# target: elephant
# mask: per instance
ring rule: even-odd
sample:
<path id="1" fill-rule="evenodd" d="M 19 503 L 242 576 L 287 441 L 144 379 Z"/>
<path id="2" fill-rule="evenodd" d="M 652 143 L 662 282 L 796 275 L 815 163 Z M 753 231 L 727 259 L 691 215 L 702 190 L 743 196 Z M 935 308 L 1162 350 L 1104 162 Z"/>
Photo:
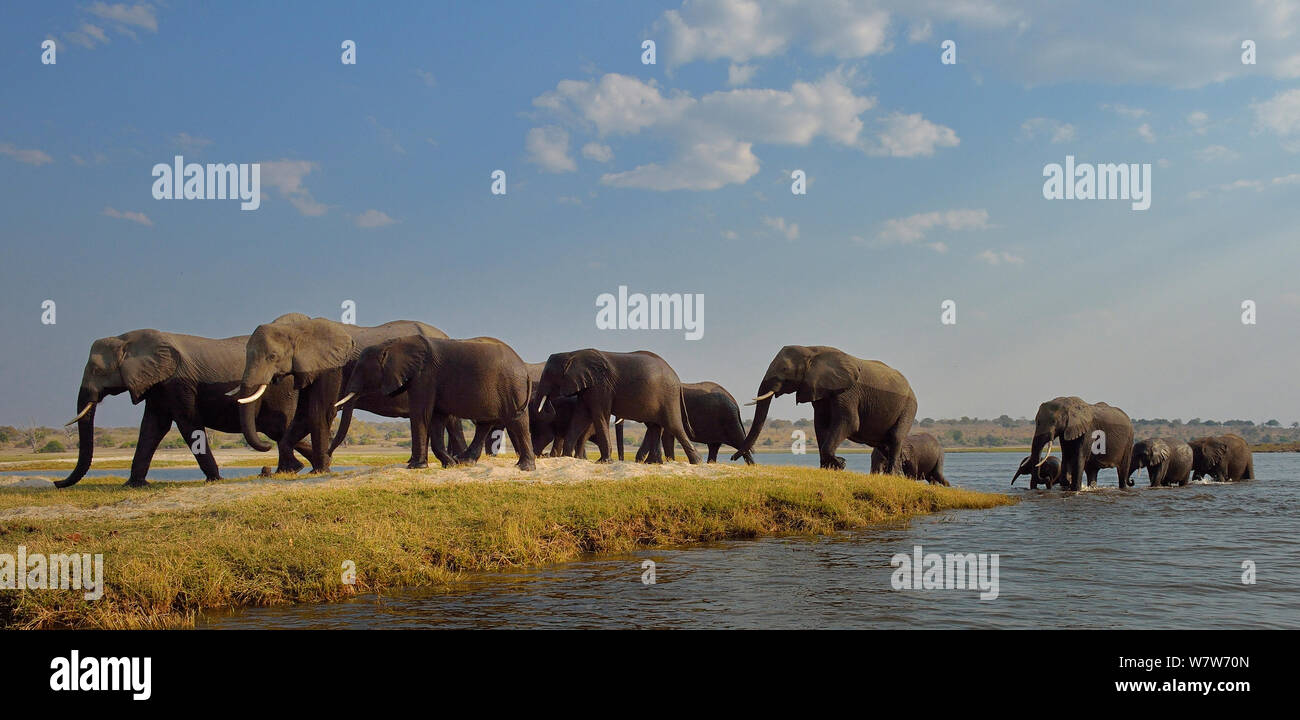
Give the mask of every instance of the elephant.
<path id="1" fill-rule="evenodd" d="M 908 477 L 926 481 L 931 484 L 950 486 L 943 473 L 944 451 L 938 439 L 930 433 L 921 432 L 911 434 L 905 439 L 901 450 L 903 474 Z M 878 473 L 885 467 L 886 455 L 879 449 L 873 449 L 871 457 L 871 473 Z"/>
<path id="2" fill-rule="evenodd" d="M 413 454 L 407 468 L 427 468 L 429 446 L 443 466 L 476 462 L 492 429 L 504 426 L 518 455 L 517 468 L 534 471 L 535 461 L 529 426 L 529 408 L 533 387 L 525 364 L 510 346 L 492 337 L 458 340 L 411 335 L 386 340 L 363 349 L 346 385 L 347 398 L 379 394 L 391 398 L 404 393 L 408 399 Z M 454 457 L 449 454 L 441 436 L 450 417 L 474 420 L 477 430 L 468 448 Z"/>
<path id="3" fill-rule="evenodd" d="M 1193 454 L 1192 479 L 1197 480 L 1206 475 L 1219 482 L 1255 479 L 1253 467 L 1253 457 L 1249 446 L 1243 438 L 1234 434 L 1198 438 L 1189 442 Z"/>
<path id="4" fill-rule="evenodd" d="M 1044 483 L 1047 489 L 1051 489 L 1060 478 L 1061 468 L 1061 461 L 1054 456 L 1049 456 L 1035 468 L 1031 464 L 1031 456 L 1026 456 L 1020 463 L 1016 473 L 1011 482 L 1012 486 L 1020 475 L 1027 475 L 1030 479 L 1030 489 L 1036 489 L 1039 482 Z"/>
<path id="5" fill-rule="evenodd" d="M 739 407 L 733 396 L 719 384 L 707 381 L 698 383 L 682 383 L 683 396 L 691 427 L 690 439 L 694 442 L 705 444 L 708 448 L 707 463 L 715 463 L 721 446 L 725 443 L 739 449 L 744 446 L 745 430 L 740 415 Z M 669 460 L 675 460 L 675 439 L 671 437 L 662 437 L 662 433 L 647 432 L 636 455 L 637 461 L 641 461 L 649 455 L 652 442 L 661 441 L 663 454 Z M 751 453 L 745 452 L 742 456 L 748 465 L 756 464 Z"/>
<path id="6" fill-rule="evenodd" d="M 195 433 L 210 428 L 225 432 L 239 432 L 241 409 L 253 414 L 264 431 L 276 441 L 287 437 L 300 395 L 287 377 L 273 382 L 256 401 L 242 406 L 226 393 L 237 386 L 243 373 L 246 336 L 217 339 L 142 329 L 96 340 L 92 343 L 77 399 L 78 415 L 67 424 L 78 423 L 79 448 L 77 465 L 65 479 L 54 484 L 61 489 L 78 483 L 90 468 L 94 450 L 94 420 L 97 405 L 108 396 L 129 392 L 132 404 L 145 403 L 127 486 L 144 487 L 153 455 L 174 422 L 209 482 L 220 479 L 219 469 L 208 442 L 196 443 Z M 296 472 L 304 466 L 293 456 L 293 443 L 280 443 L 279 471 Z M 306 455 L 306 446 L 297 448 Z"/>
<path id="7" fill-rule="evenodd" d="M 332 450 L 340 444 L 348 429 L 353 409 L 360 409 L 387 417 L 409 417 L 406 395 L 389 397 L 377 392 L 342 399 L 343 414 L 338 433 L 331 443 L 329 434 L 341 391 L 346 385 L 362 349 L 390 338 L 413 334 L 446 339 L 446 334 L 432 326 L 417 321 L 395 321 L 372 327 L 352 325 L 292 312 L 260 326 L 248 337 L 245 350 L 245 365 L 239 386 L 233 392 L 245 406 L 240 415 L 240 427 L 249 445 L 262 452 L 271 448 L 257 437 L 257 431 L 261 429 L 249 408 L 271 382 L 290 375 L 300 394 L 298 412 L 288 438 L 279 441 L 294 443 L 308 435 L 312 438 L 309 456 L 313 473 L 329 472 Z M 457 420 L 448 424 L 453 449 L 460 452 L 465 446 L 463 433 Z"/>
<path id="8" fill-rule="evenodd" d="M 549 444 L 551 448 L 549 457 L 579 456 L 579 450 L 566 447 L 566 440 L 568 429 L 578 402 L 576 397 L 553 398 L 542 408 L 538 407 L 542 397 L 536 393 L 540 386 L 541 376 L 545 363 L 526 363 L 533 386 L 533 397 L 530 403 L 530 427 L 534 452 L 540 456 Z M 619 423 L 616 428 L 619 461 L 623 460 L 623 427 Z M 594 443 L 594 431 L 589 424 L 578 447 L 584 447 L 589 439 Z"/>
<path id="9" fill-rule="evenodd" d="M 917 400 L 906 378 L 896 370 L 879 361 L 860 359 L 833 347 L 787 345 L 780 350 L 770 364 L 758 388 L 758 395 L 748 405 L 758 405 L 743 449 L 732 456 L 732 461 L 751 451 L 763 428 L 772 398 L 793 392 L 797 403 L 811 403 L 814 411 L 814 428 L 818 444 L 821 468 L 839 470 L 845 467 L 844 459 L 835 455 L 836 448 L 846 439 L 867 444 L 882 451 L 885 458 L 884 469 L 891 474 L 901 474 L 901 449 L 915 419 Z"/>
<path id="10" fill-rule="evenodd" d="M 1147 468 L 1151 487 L 1177 485 L 1184 486 L 1188 484 L 1193 465 L 1193 450 L 1186 442 L 1173 438 L 1156 438 L 1139 441 L 1134 444 L 1130 473 L 1135 473 L 1143 467 Z"/>
<path id="11" fill-rule="evenodd" d="M 1121 490 L 1131 486 L 1130 469 L 1134 435 L 1131 421 L 1125 412 L 1104 402 L 1089 404 L 1077 396 L 1055 398 L 1041 404 L 1037 413 L 1029 463 L 1035 468 L 1047 460 L 1045 456 L 1040 460 L 1045 445 L 1050 456 L 1052 443 L 1059 438 L 1061 445 L 1061 483 L 1073 490 L 1080 490 L 1082 476 L 1086 473 L 1089 486 L 1095 486 L 1097 475 L 1101 468 L 1116 468 Z"/>
<path id="12" fill-rule="evenodd" d="M 611 462 L 608 420 L 610 416 L 645 423 L 648 432 L 663 432 L 681 442 L 690 462 L 697 465 L 702 460 L 689 439 L 690 425 L 679 377 L 667 362 L 653 352 L 641 351 L 625 353 L 607 352 L 589 348 L 550 355 L 544 366 L 537 394 L 539 407 L 558 398 L 576 396 L 578 401 L 565 440 L 567 448 L 580 449 L 579 440 L 594 420 L 595 441 L 600 451 L 599 463 Z M 657 442 L 648 458 L 649 462 L 662 463 L 663 457 Z"/>

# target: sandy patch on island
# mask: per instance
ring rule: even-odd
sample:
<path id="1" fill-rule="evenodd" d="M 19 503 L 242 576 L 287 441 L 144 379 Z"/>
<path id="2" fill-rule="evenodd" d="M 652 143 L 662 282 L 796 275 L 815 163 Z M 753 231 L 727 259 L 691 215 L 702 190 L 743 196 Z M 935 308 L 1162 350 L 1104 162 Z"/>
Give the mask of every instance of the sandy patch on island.
<path id="1" fill-rule="evenodd" d="M 672 462 L 656 465 L 628 462 L 605 464 L 574 458 L 538 458 L 535 472 L 521 472 L 514 467 L 514 459 L 485 457 L 475 465 L 442 469 L 407 470 L 402 463 L 319 476 L 301 475 L 291 478 L 251 478 L 210 484 L 192 483 L 155 483 L 162 490 L 141 493 L 139 497 L 91 508 L 63 504 L 16 507 L 0 511 L 0 521 L 73 518 L 98 519 L 129 519 L 159 513 L 186 511 L 270 493 L 290 493 L 310 490 L 400 483 L 525 482 L 548 484 L 573 483 L 595 480 L 619 480 L 653 476 L 691 476 L 705 478 L 718 478 L 737 471 L 743 465 L 722 463 L 693 465 L 683 462 Z M 0 481 L 0 487 L 47 488 L 50 492 L 75 493 L 77 488 L 59 490 L 53 487 L 53 478 L 27 476 Z"/>

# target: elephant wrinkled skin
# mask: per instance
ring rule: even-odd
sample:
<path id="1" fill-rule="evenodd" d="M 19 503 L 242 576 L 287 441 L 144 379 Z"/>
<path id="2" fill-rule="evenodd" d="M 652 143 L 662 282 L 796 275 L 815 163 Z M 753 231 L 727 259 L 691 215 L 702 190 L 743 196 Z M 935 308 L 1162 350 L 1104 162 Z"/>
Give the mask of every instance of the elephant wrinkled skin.
<path id="1" fill-rule="evenodd" d="M 1185 486 L 1189 482 L 1194 460 L 1194 454 L 1190 444 L 1174 438 L 1154 438 L 1136 442 L 1134 446 L 1130 473 L 1135 473 L 1143 467 L 1147 468 L 1151 487 L 1175 485 Z"/>
<path id="2" fill-rule="evenodd" d="M 691 428 L 690 437 L 693 442 L 706 444 L 708 450 L 707 463 L 716 462 L 721 445 L 725 443 L 740 451 L 744 447 L 745 431 L 740 415 L 738 404 L 732 395 L 718 383 L 706 382 L 682 384 L 684 401 Z M 639 462 L 649 455 L 653 441 L 661 441 L 664 458 L 675 461 L 675 439 L 648 431 L 636 455 Z M 748 465 L 756 464 L 750 452 L 744 452 L 742 456 Z"/>
<path id="3" fill-rule="evenodd" d="M 1041 404 L 1037 413 L 1030 457 L 1031 465 L 1038 466 L 1044 447 L 1059 439 L 1061 446 L 1061 483 L 1070 489 L 1079 490 L 1085 472 L 1089 486 L 1094 486 L 1100 468 L 1117 468 L 1119 487 L 1125 489 L 1132 484 L 1129 471 L 1133 446 L 1133 431 L 1131 421 L 1124 411 L 1103 402 L 1090 404 L 1075 396 L 1056 398 Z M 1102 451 L 1094 453 L 1094 447 Z"/>
<path id="4" fill-rule="evenodd" d="M 1036 467 L 1031 464 L 1032 457 L 1026 456 L 1020 463 L 1016 472 L 1011 481 L 1013 485 L 1020 475 L 1029 475 L 1030 489 L 1036 489 L 1039 482 L 1044 483 L 1047 489 L 1051 489 L 1060 478 L 1061 470 L 1061 461 L 1053 455 L 1048 457 Z"/>
<path id="5" fill-rule="evenodd" d="M 924 432 L 909 435 L 904 441 L 901 451 L 902 475 L 919 480 L 924 480 L 931 484 L 950 486 L 943 473 L 944 452 L 941 444 L 934 435 Z M 876 474 L 884 469 L 886 460 L 885 454 L 878 449 L 873 449 L 871 457 L 871 471 Z"/>
<path id="6" fill-rule="evenodd" d="M 1203 437 L 1188 442 L 1193 452 L 1193 462 L 1192 477 L 1195 481 L 1207 475 L 1219 482 L 1254 479 L 1253 459 L 1249 446 L 1242 437 L 1231 434 Z"/>

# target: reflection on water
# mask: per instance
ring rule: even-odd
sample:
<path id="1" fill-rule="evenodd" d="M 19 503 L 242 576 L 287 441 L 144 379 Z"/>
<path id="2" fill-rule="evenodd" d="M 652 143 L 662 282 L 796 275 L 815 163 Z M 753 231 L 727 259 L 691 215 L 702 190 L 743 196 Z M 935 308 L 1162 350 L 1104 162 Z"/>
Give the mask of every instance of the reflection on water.
<path id="1" fill-rule="evenodd" d="M 1145 474 L 1136 477 L 1134 490 L 1118 491 L 1114 471 L 1103 471 L 1097 489 L 1075 494 L 1007 486 L 1021 454 L 956 452 L 947 456 L 944 469 L 953 485 L 1016 494 L 1024 500 L 1016 506 L 979 511 L 953 511 L 915 519 L 909 523 L 818 538 L 776 538 L 590 559 L 537 570 L 470 575 L 454 588 L 362 597 L 344 603 L 256 609 L 205 618 L 200 625 L 213 628 L 532 628 L 561 627 L 594 628 L 1191 628 L 1300 627 L 1300 541 L 1296 519 L 1300 503 L 1300 454 L 1259 454 L 1254 459 L 1259 481 L 1150 489 Z M 896 553 L 911 554 L 915 544 L 937 553 L 998 553 L 1000 597 L 987 602 L 967 590 L 894 591 L 890 558 Z M 816 455 L 760 455 L 759 462 L 816 464 Z M 656 562 L 656 585 L 641 583 L 644 559 Z M 1241 584 L 1243 561 L 1256 563 L 1257 584 Z M 849 469 L 868 470 L 869 454 L 847 454 Z"/>

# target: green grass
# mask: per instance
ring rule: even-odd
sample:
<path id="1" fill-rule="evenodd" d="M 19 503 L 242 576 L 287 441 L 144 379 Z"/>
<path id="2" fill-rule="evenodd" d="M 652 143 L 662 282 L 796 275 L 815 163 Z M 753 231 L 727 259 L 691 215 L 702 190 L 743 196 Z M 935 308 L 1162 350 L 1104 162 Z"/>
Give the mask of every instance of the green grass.
<path id="1" fill-rule="evenodd" d="M 637 549 L 793 533 L 822 534 L 949 509 L 993 507 L 1017 502 L 1013 497 L 928 485 L 897 477 L 767 465 L 704 477 L 665 475 L 546 484 L 538 482 L 431 482 L 439 471 L 416 473 L 385 468 L 319 488 L 296 481 L 253 484 L 260 492 L 241 492 L 245 488 L 170 483 L 139 490 L 121 488 L 122 478 L 89 478 L 71 490 L 0 488 L 0 552 L 13 554 L 21 544 L 31 553 L 103 553 L 107 588 L 103 599 L 91 602 L 69 591 L 0 591 L 0 626 L 15 628 L 76 627 L 192 627 L 199 612 L 210 609 L 338 600 L 357 593 L 454 583 L 459 572 L 539 566 L 574 559 L 585 553 L 617 553 Z M 215 490 L 231 490 L 213 502 L 128 518 L 117 515 Z M 351 560 L 356 566 L 356 585 L 341 582 L 343 562 Z"/>

